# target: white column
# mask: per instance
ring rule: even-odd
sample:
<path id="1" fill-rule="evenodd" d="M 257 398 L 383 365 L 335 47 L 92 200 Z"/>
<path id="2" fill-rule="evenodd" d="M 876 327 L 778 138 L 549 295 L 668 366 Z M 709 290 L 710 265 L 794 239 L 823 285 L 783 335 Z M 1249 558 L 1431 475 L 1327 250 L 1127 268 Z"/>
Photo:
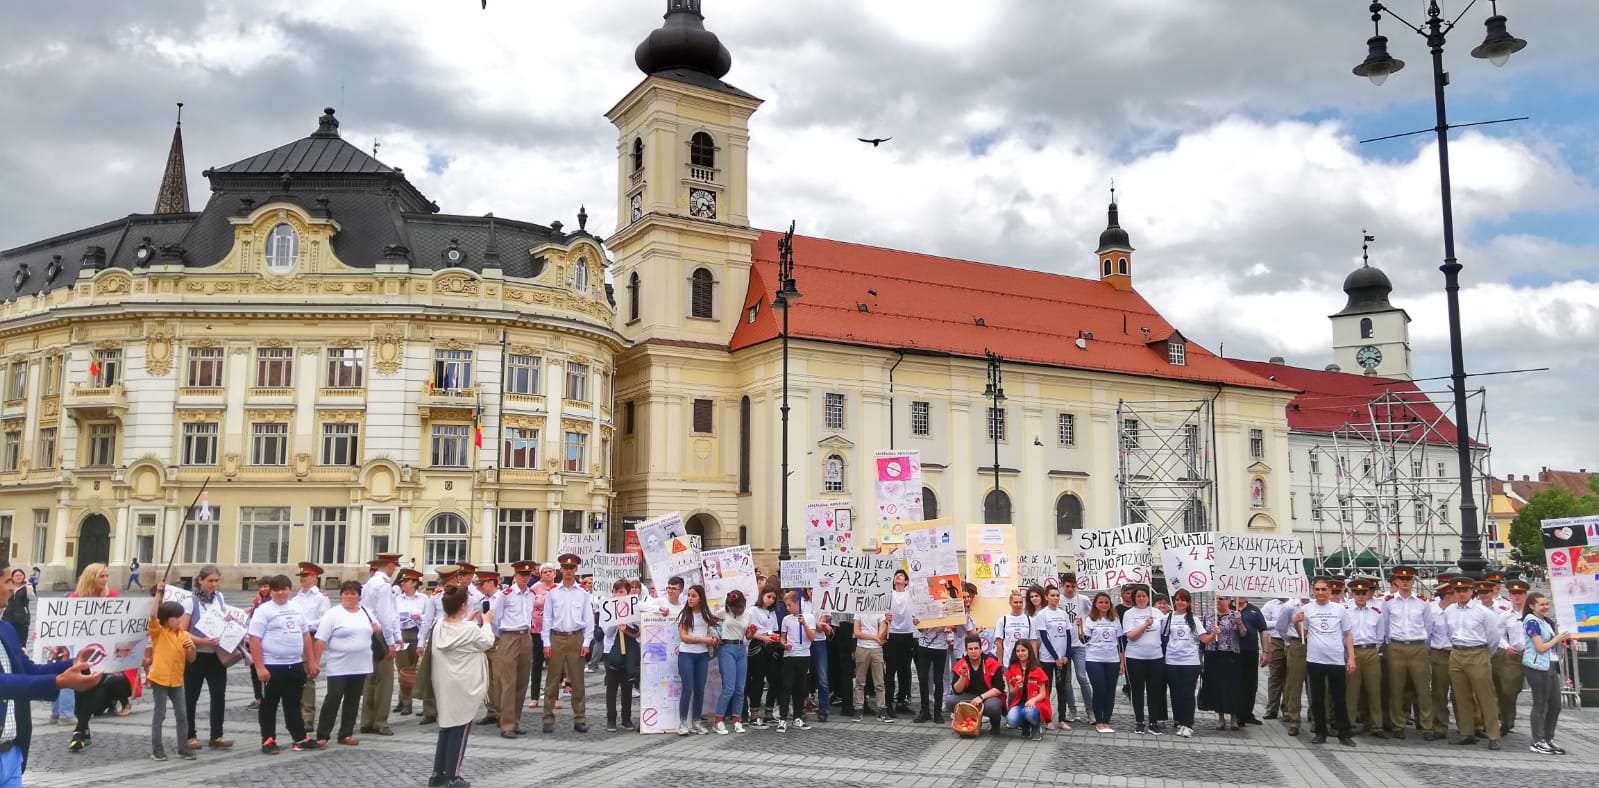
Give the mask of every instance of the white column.
<path id="1" fill-rule="evenodd" d="M 113 566 L 124 564 L 127 560 L 126 547 L 130 542 L 127 531 L 128 527 L 128 510 L 125 505 L 117 508 L 114 525 L 110 537 L 108 560 Z"/>
<path id="2" fill-rule="evenodd" d="M 493 508 L 485 502 L 481 515 L 481 537 L 479 541 L 479 555 L 477 563 L 481 565 L 488 565 L 493 563 L 493 542 L 495 534 L 495 514 Z"/>
<path id="3" fill-rule="evenodd" d="M 65 494 L 57 500 L 55 530 L 52 549 L 49 558 L 49 562 L 54 565 L 65 565 L 65 550 L 69 525 L 69 514 Z"/>

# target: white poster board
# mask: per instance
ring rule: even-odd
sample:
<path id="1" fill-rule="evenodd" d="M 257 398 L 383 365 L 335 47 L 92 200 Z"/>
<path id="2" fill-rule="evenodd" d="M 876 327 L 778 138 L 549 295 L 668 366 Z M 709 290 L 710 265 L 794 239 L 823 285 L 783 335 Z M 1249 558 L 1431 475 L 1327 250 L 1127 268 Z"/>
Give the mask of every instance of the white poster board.
<path id="1" fill-rule="evenodd" d="M 1135 523 L 1114 528 L 1102 529 L 1085 529 L 1077 532 L 1075 537 L 1076 569 L 1079 590 L 1091 592 L 1113 590 L 1124 585 L 1150 583 L 1153 577 L 1150 543 L 1152 528 L 1148 523 Z"/>
<path id="2" fill-rule="evenodd" d="M 1202 532 L 1178 534 L 1161 534 L 1157 539 L 1163 570 L 1170 590 L 1186 589 L 1191 593 L 1211 592 L 1213 586 L 1214 532 Z"/>
<path id="3" fill-rule="evenodd" d="M 879 523 L 877 541 L 881 544 L 901 544 L 904 540 L 903 522 L 923 521 L 922 480 L 922 467 L 918 451 L 879 451 L 874 454 L 877 504 Z"/>
<path id="4" fill-rule="evenodd" d="M 221 653 L 230 653 L 238 649 L 247 635 L 247 630 L 249 619 L 249 612 L 243 609 L 229 606 L 225 606 L 225 621 L 222 633 L 218 638 L 218 648 Z"/>
<path id="5" fill-rule="evenodd" d="M 794 559 L 780 562 L 780 583 L 785 588 L 798 588 L 811 589 L 817 586 L 819 575 L 819 561 L 812 559 Z"/>
<path id="6" fill-rule="evenodd" d="M 583 568 L 593 574 L 595 590 L 608 593 L 618 579 L 640 579 L 640 557 L 633 553 L 597 553 L 583 563 Z"/>
<path id="7" fill-rule="evenodd" d="M 666 582 L 675 576 L 682 577 L 686 587 L 702 583 L 699 550 L 690 540 L 679 513 L 675 512 L 640 523 L 636 529 L 642 554 L 650 573 L 656 596 L 664 597 Z"/>
<path id="8" fill-rule="evenodd" d="M 840 554 L 825 554 L 819 561 L 819 575 L 813 607 L 825 613 L 879 613 L 888 611 L 894 571 L 899 568 L 901 561 L 898 556 L 884 556 L 862 553 Z"/>
<path id="9" fill-rule="evenodd" d="M 807 558 L 817 558 L 822 552 L 848 552 L 854 549 L 853 524 L 849 500 L 834 500 L 809 503 L 805 508 L 805 554 Z"/>
<path id="10" fill-rule="evenodd" d="M 734 589 L 743 592 L 747 605 L 754 605 L 759 599 L 755 565 L 751 548 L 747 545 L 701 552 L 703 578 L 708 601 L 714 614 L 720 616 L 728 593 Z"/>
<path id="11" fill-rule="evenodd" d="M 638 606 L 640 601 L 640 594 L 603 597 L 599 602 L 600 624 L 635 625 L 640 623 L 641 612 Z"/>
<path id="12" fill-rule="evenodd" d="M 577 555 L 581 562 L 580 566 L 586 568 L 594 555 L 605 550 L 605 534 L 601 532 L 592 533 L 561 533 L 558 538 L 557 557 L 569 553 Z"/>
<path id="13" fill-rule="evenodd" d="M 1242 534 L 1216 533 L 1214 539 L 1213 591 L 1228 596 L 1281 597 L 1302 597 L 1309 595 L 1309 583 L 1305 573 L 1303 543 L 1298 537 L 1255 536 Z"/>
<path id="14" fill-rule="evenodd" d="M 1060 586 L 1057 554 L 1053 551 L 1023 551 L 1018 554 L 1018 587 L 1025 589 L 1035 585 L 1047 589 Z"/>
<path id="15" fill-rule="evenodd" d="M 662 617 L 654 610 L 642 612 L 640 626 L 640 670 L 639 729 L 641 733 L 675 733 L 680 726 L 677 703 L 683 692 L 677 664 L 678 649 L 681 643 L 676 618 Z M 714 705 L 712 689 L 721 685 L 717 660 L 711 659 L 708 672 L 705 711 L 709 713 Z"/>
<path id="16" fill-rule="evenodd" d="M 98 647 L 99 656 L 90 662 L 90 670 L 94 673 L 123 671 L 140 667 L 149 639 L 149 621 L 155 600 L 148 597 L 99 597 L 77 598 L 50 597 L 38 599 L 35 625 L 35 663 L 48 662 L 47 655 L 58 648 L 65 648 L 73 655 L 90 646 Z"/>
<path id="17" fill-rule="evenodd" d="M 1599 516 L 1541 520 L 1543 544 L 1552 592 L 1551 607 L 1562 632 L 1571 632 L 1583 638 L 1599 638 Z"/>

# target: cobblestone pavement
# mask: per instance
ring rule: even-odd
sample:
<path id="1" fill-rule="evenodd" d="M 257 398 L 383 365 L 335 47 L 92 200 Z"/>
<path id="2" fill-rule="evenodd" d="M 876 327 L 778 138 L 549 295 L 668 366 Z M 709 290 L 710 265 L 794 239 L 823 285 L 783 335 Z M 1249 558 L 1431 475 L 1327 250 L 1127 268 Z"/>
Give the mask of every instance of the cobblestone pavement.
<path id="1" fill-rule="evenodd" d="M 805 788 L 906 785 L 927 788 L 986 786 L 1013 788 L 1076 785 L 1182 788 L 1339 785 L 1343 788 L 1461 784 L 1587 788 L 1595 783 L 1588 765 L 1599 759 L 1599 712 L 1564 710 L 1558 739 L 1571 754 L 1562 758 L 1529 754 L 1524 693 L 1521 724 L 1501 752 L 1424 742 L 1414 735 L 1402 743 L 1361 738 L 1356 748 L 1310 745 L 1308 733 L 1292 739 L 1277 721 L 1238 733 L 1199 729 L 1192 740 L 1132 735 L 1126 700 L 1118 697 L 1117 735 L 1100 735 L 1084 724 L 1070 732 L 1048 733 L 1043 742 L 1020 741 L 1013 733 L 964 741 L 940 726 L 832 720 L 803 732 L 752 731 L 743 735 L 691 737 L 603 733 L 603 686 L 599 675 L 589 675 L 591 734 L 574 733 L 568 708 L 557 713 L 557 733 L 506 740 L 475 726 L 463 774 L 477 785 L 501 787 L 530 785 L 668 787 L 719 786 Z M 237 747 L 227 752 L 201 750 L 198 762 L 149 761 L 151 702 L 141 699 L 130 717 L 99 717 L 92 723 L 93 745 L 81 755 L 66 751 L 70 726 L 46 724 L 49 704 L 32 703 L 35 733 L 27 779 L 28 786 L 75 786 L 113 779 L 120 786 L 403 786 L 424 784 L 431 769 L 436 727 L 420 727 L 416 717 L 393 717 L 394 737 L 360 736 L 361 745 L 308 753 L 259 754 L 254 713 L 243 710 L 251 695 L 243 667 L 232 668 L 226 731 Z M 538 730 L 538 719 L 524 716 L 524 728 Z M 164 731 L 171 754 L 172 721 Z"/>

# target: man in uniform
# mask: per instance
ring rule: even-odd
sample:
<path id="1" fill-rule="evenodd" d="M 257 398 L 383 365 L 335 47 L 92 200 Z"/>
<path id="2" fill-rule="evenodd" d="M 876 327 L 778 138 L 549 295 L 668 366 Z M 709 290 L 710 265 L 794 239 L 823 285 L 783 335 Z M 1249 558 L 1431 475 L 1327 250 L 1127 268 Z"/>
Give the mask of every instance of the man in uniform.
<path id="1" fill-rule="evenodd" d="M 442 598 L 446 590 L 458 586 L 461 575 L 456 565 L 444 565 L 435 568 L 438 578 L 438 587 L 429 600 L 418 640 L 418 648 L 421 658 L 414 687 L 415 697 L 423 701 L 423 713 L 419 724 L 425 726 L 435 723 L 437 719 L 437 709 L 431 681 L 432 662 L 430 637 L 433 623 L 443 619 Z"/>
<path id="2" fill-rule="evenodd" d="M 415 696 L 416 670 L 421 657 L 419 646 L 421 639 L 421 628 L 430 623 L 429 616 L 432 599 L 419 591 L 423 576 L 419 570 L 408 567 L 400 570 L 396 584 L 395 603 L 402 641 L 395 659 L 395 664 L 400 689 L 399 698 L 391 712 L 407 716 L 414 713 L 413 701 Z M 405 588 L 407 583 L 413 584 L 410 589 Z M 415 592 L 408 596 L 407 591 Z"/>
<path id="3" fill-rule="evenodd" d="M 1451 684 L 1459 705 L 1457 720 L 1460 737 L 1451 743 L 1459 745 L 1471 745 L 1477 742 L 1474 727 L 1479 714 L 1486 731 L 1490 750 L 1500 750 L 1500 719 L 1497 700 L 1492 681 L 1492 664 L 1491 653 L 1497 646 L 1503 628 L 1499 619 L 1489 606 L 1495 585 L 1488 581 L 1479 581 L 1475 587 L 1484 604 L 1472 604 L 1468 594 L 1462 594 L 1458 601 L 1445 610 L 1444 614 L 1452 645 L 1450 660 Z"/>
<path id="4" fill-rule="evenodd" d="M 483 569 L 476 572 L 473 584 L 468 589 L 468 608 L 473 616 L 479 616 L 492 609 L 493 600 L 499 595 L 501 578 L 496 569 Z M 484 701 L 486 713 L 484 718 L 479 721 L 480 725 L 498 725 L 500 714 L 499 704 L 501 687 L 498 674 L 491 669 L 489 676 L 489 685 Z M 496 656 L 496 648 L 492 646 L 484 653 L 490 665 L 493 666 Z"/>
<path id="5" fill-rule="evenodd" d="M 581 734 L 589 731 L 586 719 L 586 689 L 584 683 L 583 662 L 588 656 L 588 643 L 593 622 L 591 597 L 576 582 L 576 572 L 581 560 L 575 554 L 567 553 L 558 557 L 563 581 L 547 595 L 542 629 L 545 657 L 549 667 L 544 696 L 548 702 L 543 707 L 542 729 L 546 734 L 554 731 L 554 701 L 558 696 L 563 679 L 570 679 L 574 729 Z"/>
<path id="6" fill-rule="evenodd" d="M 1452 643 L 1444 613 L 1464 595 L 1469 597 L 1471 586 L 1470 580 L 1450 573 L 1439 574 L 1427 638 L 1428 661 L 1432 691 L 1433 740 L 1447 739 L 1451 709 L 1455 718 L 1459 719 L 1459 698 L 1453 696 L 1449 667 Z"/>
<path id="7" fill-rule="evenodd" d="M 1495 658 L 1495 675 L 1501 720 L 1501 735 L 1507 735 L 1513 730 L 1516 717 L 1516 704 L 1524 682 L 1523 648 L 1526 641 L 1521 616 L 1530 584 L 1523 580 L 1513 579 L 1504 584 L 1509 596 L 1507 601 L 1508 609 L 1499 612 L 1503 627 L 1500 649 Z"/>
<path id="8" fill-rule="evenodd" d="M 1276 630 L 1277 636 L 1283 643 L 1285 656 L 1283 697 L 1281 710 L 1283 722 L 1287 725 L 1289 736 L 1298 736 L 1301 717 L 1301 706 L 1306 680 L 1306 650 L 1303 625 L 1295 621 L 1295 615 L 1308 600 L 1304 598 L 1287 600 L 1278 608 Z"/>
<path id="9" fill-rule="evenodd" d="M 498 724 L 502 738 L 515 738 L 525 733 L 520 724 L 523 709 L 522 698 L 527 694 L 527 684 L 531 668 L 531 638 L 530 631 L 535 593 L 529 587 L 535 565 L 532 561 L 513 562 L 514 577 L 512 585 L 495 595 L 491 603 L 496 638 L 490 667 L 500 694 Z"/>
<path id="10" fill-rule="evenodd" d="M 1429 689 L 1428 635 L 1436 609 L 1414 593 L 1415 567 L 1399 565 L 1390 569 L 1389 582 L 1394 592 L 1383 608 L 1384 628 L 1387 638 L 1387 674 L 1390 680 L 1388 720 L 1393 738 L 1403 739 L 1405 735 L 1407 692 L 1412 692 L 1418 711 L 1417 721 L 1426 741 L 1435 741 L 1432 706 Z"/>
<path id="11" fill-rule="evenodd" d="M 1287 598 L 1275 598 L 1267 601 L 1261 609 L 1266 625 L 1267 643 L 1262 655 L 1269 667 L 1265 719 L 1275 719 L 1279 717 L 1285 687 L 1287 656 L 1285 644 L 1276 627 L 1278 613 L 1283 604 L 1287 603 Z"/>
<path id="12" fill-rule="evenodd" d="M 1364 719 L 1363 733 L 1378 738 L 1389 738 L 1384 729 L 1384 706 L 1382 702 L 1382 668 L 1380 649 L 1385 641 L 1384 616 L 1381 607 L 1370 600 L 1375 589 L 1372 581 L 1365 578 L 1356 578 L 1349 583 L 1354 599 L 1349 605 L 1354 663 L 1354 670 L 1348 674 L 1345 699 L 1352 723 Z"/>
<path id="13" fill-rule="evenodd" d="M 293 599 L 303 610 L 304 630 L 315 640 L 317 627 L 322 617 L 331 607 L 330 600 L 319 587 L 323 569 L 312 561 L 299 562 L 297 576 L 301 587 Z M 308 679 L 302 697 L 302 719 L 308 721 L 315 720 L 316 683 Z"/>
<path id="14" fill-rule="evenodd" d="M 393 581 L 401 556 L 397 554 L 380 554 L 368 563 L 372 574 L 363 587 L 360 605 L 380 628 L 382 637 L 388 645 L 386 656 L 374 664 L 373 673 L 368 676 L 363 689 L 360 733 L 392 736 L 393 732 L 387 723 L 394 692 L 394 667 L 397 648 L 402 641 L 394 599 Z"/>

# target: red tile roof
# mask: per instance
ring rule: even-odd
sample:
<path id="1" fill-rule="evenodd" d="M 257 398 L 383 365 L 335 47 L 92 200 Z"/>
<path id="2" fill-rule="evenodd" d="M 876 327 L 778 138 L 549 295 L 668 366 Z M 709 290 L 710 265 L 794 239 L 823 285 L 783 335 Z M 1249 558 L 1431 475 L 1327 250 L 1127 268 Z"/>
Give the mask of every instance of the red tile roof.
<path id="1" fill-rule="evenodd" d="M 796 288 L 803 294 L 790 316 L 791 337 L 976 358 L 991 348 L 1008 361 L 1287 392 L 1291 388 L 1237 367 L 1190 341 L 1183 366 L 1169 364 L 1164 351 L 1150 345 L 1176 331 L 1140 295 L 1094 280 L 796 235 L 794 242 Z M 729 347 L 736 352 L 780 336 L 780 318 L 770 307 L 776 283 L 779 233 L 763 230 L 753 249 L 754 264 L 743 308 L 761 304 L 754 323 L 741 319 Z M 1074 346 L 1082 330 L 1093 334 L 1084 350 Z"/>
<path id="2" fill-rule="evenodd" d="M 1347 424 L 1364 425 L 1366 434 L 1371 432 L 1372 416 L 1368 405 L 1386 392 L 1396 392 L 1409 407 L 1395 403 L 1389 406 L 1394 412 L 1387 418 L 1402 419 L 1410 412 L 1424 423 L 1409 430 L 1408 441 L 1420 440 L 1427 432 L 1427 425 L 1433 425 L 1431 441 L 1453 445 L 1456 433 L 1453 423 L 1414 382 L 1405 380 L 1295 367 L 1277 363 L 1240 360 L 1229 360 L 1242 369 L 1297 389 L 1301 392 L 1287 407 L 1287 419 L 1290 430 L 1331 434 Z"/>

